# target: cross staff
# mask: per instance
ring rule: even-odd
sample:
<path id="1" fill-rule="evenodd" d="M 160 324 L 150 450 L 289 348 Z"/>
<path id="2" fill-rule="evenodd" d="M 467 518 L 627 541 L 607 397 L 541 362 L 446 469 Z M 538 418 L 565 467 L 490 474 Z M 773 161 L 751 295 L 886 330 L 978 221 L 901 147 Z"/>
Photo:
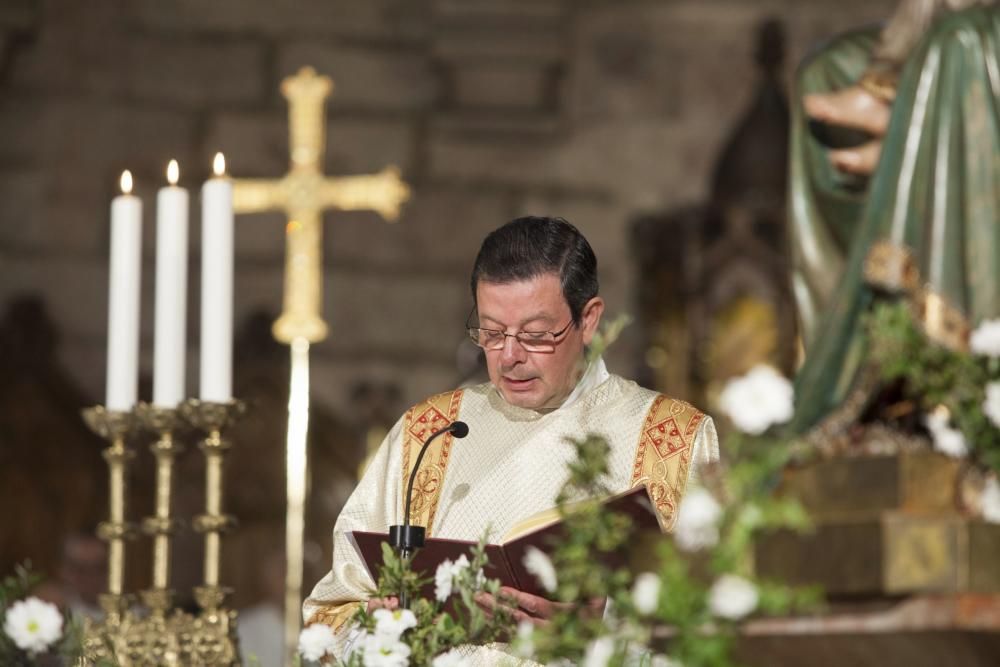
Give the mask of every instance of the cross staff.
<path id="1" fill-rule="evenodd" d="M 326 178 L 322 172 L 325 143 L 325 101 L 333 89 L 333 82 L 327 76 L 318 76 L 312 68 L 303 68 L 296 75 L 283 80 L 281 90 L 289 105 L 291 170 L 281 179 L 234 179 L 233 202 L 236 214 L 279 210 L 287 213 L 283 311 L 272 327 L 276 340 L 291 345 L 291 369 L 286 458 L 287 499 L 286 520 L 285 642 L 286 664 L 291 665 L 296 650 L 301 617 L 300 607 L 302 579 L 305 493 L 307 474 L 306 439 L 308 428 L 309 393 L 308 346 L 325 338 L 329 329 L 321 316 L 322 296 L 321 217 L 324 209 L 354 210 L 373 209 L 390 222 L 397 219 L 401 205 L 409 196 L 409 188 L 400 178 L 398 169 L 389 166 L 376 174 Z"/>
<path id="2" fill-rule="evenodd" d="M 400 206 L 409 196 L 409 188 L 400 178 L 398 168 L 388 167 L 376 174 L 325 178 L 322 171 L 325 143 L 325 101 L 332 91 L 333 83 L 329 77 L 317 75 L 313 69 L 307 67 L 283 81 L 281 89 L 289 105 L 291 169 L 282 179 L 238 179 L 234 181 L 233 200 L 236 214 L 281 210 L 288 215 L 283 311 L 272 329 L 276 339 L 287 344 L 300 337 L 313 344 L 326 338 L 327 326 L 321 315 L 322 285 L 322 260 L 321 256 L 322 212 L 326 209 L 353 210 L 375 210 L 391 223 L 398 218 Z"/>

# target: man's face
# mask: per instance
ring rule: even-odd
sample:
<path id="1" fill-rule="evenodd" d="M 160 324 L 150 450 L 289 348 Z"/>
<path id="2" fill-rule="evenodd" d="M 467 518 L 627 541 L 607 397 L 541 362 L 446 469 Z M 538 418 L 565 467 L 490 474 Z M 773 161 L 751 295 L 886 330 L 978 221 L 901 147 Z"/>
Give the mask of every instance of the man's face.
<path id="1" fill-rule="evenodd" d="M 514 337 L 506 337 L 502 349 L 485 351 L 489 377 L 506 401 L 515 406 L 537 410 L 557 408 L 571 392 L 579 379 L 584 348 L 592 339 L 603 311 L 603 301 L 597 296 L 584 307 L 581 324 L 569 326 L 549 352 L 528 352 Z M 563 295 L 558 274 L 548 273 L 527 280 L 508 283 L 480 282 L 477 286 L 477 307 L 480 327 L 500 330 L 512 334 L 524 331 L 538 332 L 543 331 L 558 332 L 571 322 L 571 311 Z"/>

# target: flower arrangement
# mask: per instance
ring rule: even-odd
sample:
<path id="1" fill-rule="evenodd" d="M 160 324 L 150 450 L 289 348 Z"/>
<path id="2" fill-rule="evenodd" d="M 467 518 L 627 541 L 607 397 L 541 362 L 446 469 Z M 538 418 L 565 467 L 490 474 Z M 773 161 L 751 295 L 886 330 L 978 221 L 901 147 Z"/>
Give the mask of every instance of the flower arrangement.
<path id="1" fill-rule="evenodd" d="M 979 512 L 985 520 L 1000 523 L 1000 483 L 997 476 L 1000 471 L 1000 319 L 983 321 L 970 333 L 968 351 L 954 350 L 931 342 L 913 319 L 910 309 L 903 303 L 881 303 L 873 309 L 868 321 L 872 359 L 878 365 L 883 381 L 900 383 L 905 397 L 923 414 L 923 424 L 930 436 L 934 449 L 948 456 L 969 459 L 972 464 L 988 470 L 980 497 Z"/>
<path id="2" fill-rule="evenodd" d="M 360 610 L 354 620 L 356 626 L 350 654 L 333 659 L 334 633 L 321 625 L 308 628 L 301 635 L 300 653 L 306 659 L 354 666 L 395 665 L 432 665 L 436 667 L 467 664 L 468 645 L 505 641 L 513 664 L 520 658 L 553 665 L 581 664 L 590 667 L 633 665 L 723 667 L 733 664 L 732 651 L 740 624 L 756 613 L 773 614 L 817 606 L 819 597 L 815 589 L 794 589 L 753 576 L 751 552 L 755 535 L 768 529 L 808 527 L 806 515 L 796 501 L 772 496 L 778 474 L 791 457 L 791 441 L 769 434 L 792 415 L 792 385 L 773 370 L 761 367 L 730 383 L 723 393 L 723 410 L 740 430 L 724 440 L 726 467 L 719 464 L 701 472 L 702 484 L 688 490 L 680 507 L 672 539 L 659 541 L 657 568 L 634 575 L 625 568 L 605 566 L 600 554 L 622 551 L 631 535 L 629 518 L 606 511 L 599 502 L 569 502 L 583 497 L 598 499 L 611 494 L 602 481 L 607 473 L 608 443 L 597 435 L 568 441 L 576 450 L 567 481 L 557 500 L 566 529 L 565 537 L 548 552 L 530 550 L 523 564 L 550 594 L 556 609 L 548 623 L 536 625 L 524 620 L 517 627 L 502 605 L 490 616 L 475 604 L 481 591 L 499 595 L 499 582 L 484 578 L 485 553 L 482 544 L 467 558 L 441 564 L 434 576 L 434 598 L 417 597 L 424 583 L 387 545 L 376 597 L 389 597 L 405 589 L 415 601 L 410 610 Z"/>

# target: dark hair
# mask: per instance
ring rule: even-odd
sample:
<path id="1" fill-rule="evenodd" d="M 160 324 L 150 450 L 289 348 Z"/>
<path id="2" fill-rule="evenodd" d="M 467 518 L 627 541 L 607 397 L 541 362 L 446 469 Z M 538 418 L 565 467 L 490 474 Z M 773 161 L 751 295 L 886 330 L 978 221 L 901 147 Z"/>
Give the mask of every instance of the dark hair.
<path id="1" fill-rule="evenodd" d="M 475 304 L 478 282 L 507 283 L 528 280 L 547 273 L 559 275 L 563 295 L 570 309 L 574 324 L 580 325 L 584 305 L 598 294 L 597 260 L 591 246 L 577 228 L 562 218 L 528 216 L 514 219 L 487 235 L 476 258 L 471 277 L 471 292 Z"/>

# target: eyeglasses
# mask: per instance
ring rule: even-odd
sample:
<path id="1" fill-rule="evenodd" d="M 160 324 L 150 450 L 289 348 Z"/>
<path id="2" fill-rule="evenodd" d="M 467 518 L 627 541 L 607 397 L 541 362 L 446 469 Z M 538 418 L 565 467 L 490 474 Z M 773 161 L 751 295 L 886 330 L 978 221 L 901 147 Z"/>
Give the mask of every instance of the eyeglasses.
<path id="1" fill-rule="evenodd" d="M 545 331 L 541 332 L 525 331 L 520 331 L 514 334 L 509 334 L 500 330 L 475 327 L 467 326 L 467 331 L 470 338 L 475 344 L 487 351 L 499 350 L 503 348 L 507 337 L 515 338 L 527 352 L 552 352 L 558 343 L 560 338 L 573 324 L 572 318 L 563 328 L 555 332 Z"/>

